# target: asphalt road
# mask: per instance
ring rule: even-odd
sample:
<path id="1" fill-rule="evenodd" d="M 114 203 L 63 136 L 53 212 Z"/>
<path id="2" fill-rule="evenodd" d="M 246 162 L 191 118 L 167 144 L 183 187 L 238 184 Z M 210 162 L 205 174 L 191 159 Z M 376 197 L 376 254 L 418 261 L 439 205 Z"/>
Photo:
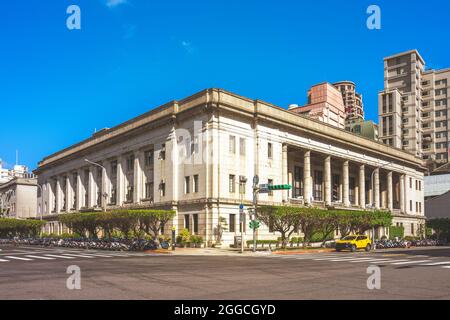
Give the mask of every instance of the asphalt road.
<path id="1" fill-rule="evenodd" d="M 450 248 L 397 250 L 349 253 L 343 252 L 285 255 L 269 255 L 259 254 L 255 256 L 223 255 L 153 255 L 35 248 L 31 247 L 1 247 L 0 256 L 0 299 L 179 299 L 183 300 L 200 299 L 256 299 L 260 300 L 289 299 L 450 299 Z M 79 266 L 81 273 L 81 290 L 69 290 L 66 285 L 69 276 L 66 272 L 70 265 Z M 369 266 L 378 266 L 381 273 L 381 289 L 369 290 L 367 284 Z"/>

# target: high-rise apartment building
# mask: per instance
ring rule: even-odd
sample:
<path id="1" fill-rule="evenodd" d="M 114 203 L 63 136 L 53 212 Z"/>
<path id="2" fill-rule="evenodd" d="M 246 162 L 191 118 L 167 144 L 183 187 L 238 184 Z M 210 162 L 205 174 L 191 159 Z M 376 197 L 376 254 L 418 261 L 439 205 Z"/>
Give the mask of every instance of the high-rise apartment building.
<path id="1" fill-rule="evenodd" d="M 448 93 L 450 80 L 450 69 L 438 70 L 426 70 L 424 60 L 416 49 L 384 58 L 384 90 L 379 93 L 379 134 L 382 142 L 397 148 L 402 148 L 427 161 L 429 169 L 433 169 L 448 162 L 448 157 L 450 144 L 448 139 L 449 133 L 448 113 L 449 99 Z"/>
<path id="2" fill-rule="evenodd" d="M 364 115 L 362 95 L 356 92 L 356 86 L 354 82 L 350 81 L 343 81 L 332 84 L 335 88 L 341 92 L 343 99 L 347 119 L 364 119 Z"/>

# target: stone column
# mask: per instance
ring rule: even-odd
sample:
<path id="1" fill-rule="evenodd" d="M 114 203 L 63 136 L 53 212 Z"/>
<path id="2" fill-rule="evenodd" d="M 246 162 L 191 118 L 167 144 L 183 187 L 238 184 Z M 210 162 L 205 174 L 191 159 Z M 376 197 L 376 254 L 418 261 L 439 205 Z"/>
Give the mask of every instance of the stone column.
<path id="1" fill-rule="evenodd" d="M 359 203 L 360 207 L 364 209 L 366 206 L 366 196 L 365 189 L 366 191 L 365 180 L 365 167 L 364 165 L 360 165 L 359 170 Z"/>
<path id="2" fill-rule="evenodd" d="M 61 195 L 61 189 L 60 178 L 58 177 L 56 177 L 56 188 L 55 192 L 56 202 L 56 206 L 55 210 L 57 214 L 60 213 L 62 204 L 61 203 L 62 198 Z"/>
<path id="3" fill-rule="evenodd" d="M 304 154 L 304 199 L 305 203 L 310 204 L 311 192 L 311 162 L 310 164 L 311 152 L 307 150 Z"/>
<path id="4" fill-rule="evenodd" d="M 118 157 L 117 162 L 117 183 L 116 190 L 117 196 L 116 205 L 121 206 L 123 205 L 125 193 L 124 186 L 124 179 L 123 166 L 122 161 L 123 163 L 123 159 L 122 157 Z"/>
<path id="5" fill-rule="evenodd" d="M 45 210 L 47 215 L 51 214 L 52 208 L 52 193 L 51 184 L 48 180 L 46 183 L 46 195 L 44 199 L 44 205 L 46 201 Z"/>
<path id="6" fill-rule="evenodd" d="M 326 206 L 330 206 L 332 197 L 331 196 L 331 157 L 329 156 L 325 158 L 324 165 L 324 196 L 325 204 Z"/>
<path id="7" fill-rule="evenodd" d="M 374 205 L 375 209 L 380 209 L 380 185 L 379 172 L 379 168 L 377 168 L 376 170 L 375 168 L 374 179 Z"/>
<path id="8" fill-rule="evenodd" d="M 288 148 L 286 144 L 283 144 L 282 149 L 282 184 L 288 184 Z M 287 202 L 288 200 L 288 190 L 283 190 L 282 193 L 282 200 L 283 202 Z"/>
<path id="9" fill-rule="evenodd" d="M 66 204 L 65 208 L 66 212 L 69 212 L 71 208 L 72 200 L 72 196 L 70 178 L 70 173 L 67 173 L 66 178 L 65 176 L 66 184 L 65 193 L 66 195 L 65 200 Z"/>
<path id="10" fill-rule="evenodd" d="M 400 177 L 400 181 L 399 185 L 400 189 L 399 191 L 400 195 L 400 209 L 401 213 L 406 213 L 405 198 L 405 184 L 406 178 L 405 180 L 405 175 L 401 175 Z"/>
<path id="11" fill-rule="evenodd" d="M 88 184 L 88 188 L 87 193 L 88 191 L 88 202 L 87 207 L 92 208 L 96 205 L 96 191 L 94 177 L 94 169 L 93 167 L 89 167 Z"/>
<path id="12" fill-rule="evenodd" d="M 108 201 L 109 194 L 107 191 L 107 171 L 105 165 L 107 164 L 103 163 L 104 168 L 102 168 L 101 185 L 101 192 L 100 192 L 102 208 L 105 209 L 107 205 Z M 107 195 L 105 198 L 105 194 Z"/>
<path id="13" fill-rule="evenodd" d="M 139 151 L 134 153 L 134 185 L 133 202 L 135 203 L 139 203 L 141 199 L 142 195 L 142 177 L 141 156 L 141 152 Z"/>
<path id="14" fill-rule="evenodd" d="M 81 208 L 84 200 L 83 201 L 84 197 L 83 193 L 82 176 L 83 170 L 79 169 L 77 172 L 77 182 L 76 195 L 77 201 L 76 205 L 76 209 L 78 212 Z"/>
<path id="15" fill-rule="evenodd" d="M 393 174 L 392 172 L 388 172 L 387 179 L 387 194 L 388 210 L 392 211 L 393 209 Z"/>
<path id="16" fill-rule="evenodd" d="M 344 161 L 343 166 L 343 203 L 345 207 L 350 207 L 349 192 L 349 161 Z"/>

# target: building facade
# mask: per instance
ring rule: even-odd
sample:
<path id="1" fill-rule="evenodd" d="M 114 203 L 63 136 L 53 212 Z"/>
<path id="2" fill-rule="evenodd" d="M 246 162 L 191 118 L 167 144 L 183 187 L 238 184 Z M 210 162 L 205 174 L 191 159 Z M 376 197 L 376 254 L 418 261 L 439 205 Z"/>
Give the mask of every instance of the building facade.
<path id="1" fill-rule="evenodd" d="M 308 92 L 308 102 L 306 105 L 299 107 L 293 104 L 290 108 L 290 111 L 298 113 L 308 117 L 334 126 L 343 129 L 345 128 L 346 112 L 342 94 L 332 85 L 328 83 L 322 83 L 312 87 Z"/>
<path id="2" fill-rule="evenodd" d="M 342 81 L 333 84 L 336 89 L 341 92 L 343 99 L 347 119 L 359 119 L 364 120 L 364 109 L 362 95 L 356 92 L 356 86 L 354 82 L 350 81 Z"/>
<path id="3" fill-rule="evenodd" d="M 449 146 L 449 135 L 448 110 L 450 99 L 448 94 L 450 82 L 450 69 L 438 70 L 426 70 L 424 60 L 417 50 L 413 50 L 384 58 L 384 90 L 379 93 L 379 118 L 380 138 L 382 142 L 397 148 L 401 148 L 423 158 L 430 170 L 448 162 Z"/>
<path id="4" fill-rule="evenodd" d="M 253 100 L 219 89 L 208 89 L 182 100 L 169 103 L 113 128 L 100 132 L 88 139 L 43 159 L 35 171 L 43 188 L 43 194 L 39 199 L 44 217 L 51 223 L 57 215 L 73 212 L 119 208 L 149 208 L 172 209 L 178 213 L 167 230 L 174 226 L 177 231 L 187 227 L 192 233 L 202 235 L 209 246 L 217 240 L 217 230 L 221 219 L 226 221 L 222 241 L 233 244 L 235 235 L 239 235 L 239 205 L 244 203 L 245 213 L 252 204 L 252 178 L 258 174 L 261 183 L 292 184 L 292 190 L 259 195 L 259 204 L 310 205 L 324 207 L 373 210 L 381 208 L 392 211 L 395 223 L 410 224 L 405 233 L 418 233 L 424 224 L 423 183 L 424 172 L 423 161 L 411 154 L 352 134 L 334 126 L 300 116 L 295 112 L 289 111 L 259 100 Z M 279 236 L 264 225 L 258 232 L 259 239 L 275 239 Z M 245 235 L 250 238 L 253 232 L 244 224 Z M 102 165 L 106 170 L 85 161 L 86 160 Z"/>
<path id="5" fill-rule="evenodd" d="M 37 179 L 33 178 L 26 178 L 16 177 L 6 183 L 0 185 L 0 216 L 4 217 L 21 219 L 32 218 L 36 218 L 37 208 Z"/>

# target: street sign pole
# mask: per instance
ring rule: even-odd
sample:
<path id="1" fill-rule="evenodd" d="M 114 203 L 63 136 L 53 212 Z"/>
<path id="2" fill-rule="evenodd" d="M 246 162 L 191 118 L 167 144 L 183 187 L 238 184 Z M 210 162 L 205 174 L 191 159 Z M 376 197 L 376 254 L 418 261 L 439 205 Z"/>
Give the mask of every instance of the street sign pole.
<path id="1" fill-rule="evenodd" d="M 240 252 L 243 253 L 244 251 L 244 237 L 243 235 L 245 223 L 244 218 L 245 218 L 244 213 L 244 207 L 242 203 L 240 206 L 240 221 L 241 241 Z"/>
<path id="2" fill-rule="evenodd" d="M 256 174 L 253 180 L 253 205 L 254 209 L 253 212 L 253 216 L 252 220 L 255 221 L 257 217 L 257 208 L 258 196 L 258 192 L 259 176 L 257 175 Z M 253 228 L 253 252 L 256 252 L 256 236 L 257 236 L 256 232 L 256 228 Z"/>

